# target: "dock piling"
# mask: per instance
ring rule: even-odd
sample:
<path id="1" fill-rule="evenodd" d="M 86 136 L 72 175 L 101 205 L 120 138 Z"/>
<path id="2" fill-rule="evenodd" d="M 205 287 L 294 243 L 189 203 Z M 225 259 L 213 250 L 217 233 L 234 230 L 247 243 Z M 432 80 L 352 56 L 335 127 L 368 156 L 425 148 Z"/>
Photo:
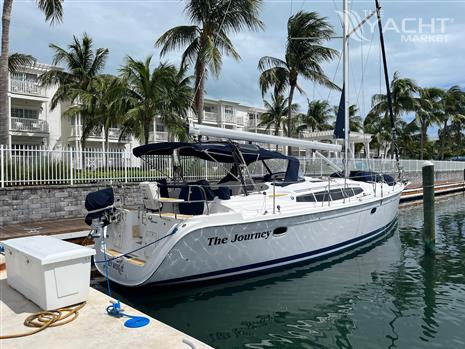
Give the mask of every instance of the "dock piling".
<path id="1" fill-rule="evenodd" d="M 424 221 L 423 233 L 424 247 L 426 253 L 434 252 L 435 242 L 435 215 L 434 182 L 435 178 L 434 169 L 434 164 L 429 161 L 425 161 L 422 168 L 423 201 Z"/>

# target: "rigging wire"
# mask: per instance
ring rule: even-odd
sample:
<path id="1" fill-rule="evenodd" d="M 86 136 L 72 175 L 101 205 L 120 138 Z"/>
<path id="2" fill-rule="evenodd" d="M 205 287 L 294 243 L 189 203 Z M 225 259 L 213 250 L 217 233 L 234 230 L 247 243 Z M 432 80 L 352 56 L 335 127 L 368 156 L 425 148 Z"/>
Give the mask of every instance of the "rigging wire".
<path id="1" fill-rule="evenodd" d="M 334 73 L 332 81 L 334 82 L 336 78 L 336 76 L 339 70 L 340 64 L 342 59 L 342 55 L 339 55 L 338 60 L 338 61 L 335 72 Z M 333 90 L 331 89 L 329 89 L 328 95 L 326 99 L 328 102 Z"/>
<path id="2" fill-rule="evenodd" d="M 363 79 L 360 86 L 359 91 L 357 95 L 357 104 L 359 101 L 360 95 L 362 91 L 362 86 L 363 86 L 364 89 L 364 85 L 362 85 L 362 82 L 364 84 L 364 76 L 366 68 L 366 67 L 368 64 L 368 60 L 370 56 L 373 45 L 375 32 L 373 30 L 372 33 L 370 41 L 370 45 L 364 62 L 363 61 L 363 45 L 360 46 L 362 46 L 361 51 L 362 49 L 362 79 Z M 362 99 L 363 99 L 362 103 L 364 104 L 364 95 L 362 95 Z"/>
<path id="3" fill-rule="evenodd" d="M 365 115 L 365 89 L 364 82 L 365 75 L 363 58 L 364 58 L 363 42 L 360 43 L 361 55 L 361 85 L 359 89 L 359 97 L 361 93 L 362 101 L 360 110 L 361 114 L 361 115 Z M 360 28 L 362 36 L 363 39 L 363 28 Z M 357 103 L 358 105 L 359 98 L 357 98 Z"/>

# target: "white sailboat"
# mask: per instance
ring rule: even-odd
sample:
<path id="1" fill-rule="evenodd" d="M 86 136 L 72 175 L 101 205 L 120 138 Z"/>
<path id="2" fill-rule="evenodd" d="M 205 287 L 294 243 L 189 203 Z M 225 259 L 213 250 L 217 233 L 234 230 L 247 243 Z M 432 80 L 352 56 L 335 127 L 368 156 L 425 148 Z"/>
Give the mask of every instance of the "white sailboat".
<path id="1" fill-rule="evenodd" d="M 175 142 L 144 145 L 134 149 L 133 154 L 148 161 L 157 156 L 171 156 L 174 165 L 172 181 L 144 182 L 139 185 L 144 197 L 144 203 L 136 210 L 115 206 L 111 189 L 90 194 L 85 202 L 90 213 L 87 219 L 95 231 L 96 266 L 101 273 L 116 283 L 127 286 L 138 286 L 151 283 L 161 284 L 200 281 L 233 276 L 275 268 L 299 262 L 321 259 L 348 249 L 383 235 L 396 223 L 400 196 L 405 184 L 390 177 L 372 173 L 362 178 L 353 178 L 346 160 L 342 177 L 315 178 L 298 176 L 299 164 L 297 158 L 261 148 L 252 144 L 240 144 L 235 141 L 260 142 L 326 151 L 343 151 L 348 160 L 348 88 L 345 84 L 345 130 L 344 147 L 316 142 L 196 125 L 191 125 L 189 131 L 193 135 L 210 136 L 228 140 L 224 142 L 185 143 Z M 180 162 L 182 156 L 214 161 L 227 170 L 227 174 L 217 182 L 200 181 L 190 182 L 184 179 Z M 349 30 L 347 18 L 347 0 L 344 3 L 345 22 L 344 29 L 344 82 L 348 76 L 348 50 Z M 258 177 L 249 173 L 249 166 L 261 162 L 268 173 Z M 275 173 L 270 165 L 273 160 L 286 162 L 286 171 Z"/>

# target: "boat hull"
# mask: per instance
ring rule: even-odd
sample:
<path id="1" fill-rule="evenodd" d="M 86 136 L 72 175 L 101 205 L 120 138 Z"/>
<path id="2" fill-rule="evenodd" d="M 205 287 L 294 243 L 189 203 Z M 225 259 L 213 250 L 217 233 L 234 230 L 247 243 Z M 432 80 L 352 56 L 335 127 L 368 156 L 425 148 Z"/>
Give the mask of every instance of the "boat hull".
<path id="1" fill-rule="evenodd" d="M 327 212 L 249 223 L 208 227 L 192 231 L 176 243 L 153 274 L 144 284 L 150 283 L 167 284 L 208 280 L 261 271 L 304 261 L 318 260 L 356 246 L 385 234 L 395 223 L 398 214 L 399 194 L 385 199 L 359 206 Z M 272 234 L 276 229 L 287 228 L 286 232 L 280 235 Z"/>
<path id="2" fill-rule="evenodd" d="M 344 251 L 379 237 L 388 232 L 397 219 L 401 189 L 388 195 L 364 202 L 355 202 L 345 205 L 322 207 L 318 210 L 313 209 L 288 216 L 284 213 L 271 214 L 252 217 L 247 219 L 242 216 L 228 216 L 214 215 L 203 217 L 195 223 L 173 225 L 173 229 L 158 233 L 157 237 L 166 236 L 163 240 L 143 249 L 146 259 L 142 265 L 131 263 L 126 257 L 115 258 L 111 255 L 107 255 L 108 264 L 104 263 L 105 257 L 100 241 L 96 241 L 96 251 L 97 269 L 111 280 L 125 286 L 138 286 L 151 283 L 164 284 L 195 282 L 235 276 L 248 273 L 253 273 L 306 261 L 318 260 Z M 137 216 L 128 216 L 125 221 L 118 226 L 109 226 L 109 236 L 115 238 L 118 234 L 118 229 L 122 232 L 131 230 L 137 220 Z M 150 224 L 144 234 L 150 233 Z"/>

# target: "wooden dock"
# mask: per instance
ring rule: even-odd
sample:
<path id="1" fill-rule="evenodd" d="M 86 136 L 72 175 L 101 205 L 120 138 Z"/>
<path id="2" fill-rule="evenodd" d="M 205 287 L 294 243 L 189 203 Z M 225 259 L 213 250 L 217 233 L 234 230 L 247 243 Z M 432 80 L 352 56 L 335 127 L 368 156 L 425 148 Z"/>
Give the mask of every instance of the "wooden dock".
<path id="1" fill-rule="evenodd" d="M 456 182 L 454 183 L 443 182 L 435 184 L 435 196 L 441 196 L 455 193 L 465 191 L 465 182 Z M 404 191 L 401 196 L 401 203 L 422 200 L 423 196 L 423 190 L 421 185 L 416 187 L 407 187 Z"/>

